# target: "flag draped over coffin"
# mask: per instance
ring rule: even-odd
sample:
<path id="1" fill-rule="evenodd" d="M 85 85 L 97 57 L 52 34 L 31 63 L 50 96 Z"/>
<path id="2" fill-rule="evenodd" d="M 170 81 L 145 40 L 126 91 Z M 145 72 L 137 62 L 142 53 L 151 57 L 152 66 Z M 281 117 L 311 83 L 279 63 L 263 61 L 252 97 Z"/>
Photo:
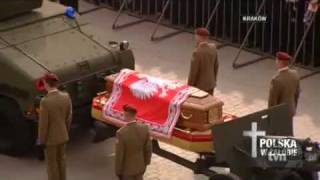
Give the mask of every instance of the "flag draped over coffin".
<path id="1" fill-rule="evenodd" d="M 131 105 L 137 108 L 137 120 L 148 125 L 155 134 L 169 138 L 171 135 L 180 115 L 181 104 L 187 99 L 191 92 L 191 88 L 188 86 L 175 81 L 166 80 L 142 74 L 132 70 L 123 69 L 114 81 L 112 93 L 108 101 L 104 107 L 103 113 L 105 117 L 108 116 L 112 117 L 121 123 L 125 124 L 123 112 L 123 106 L 127 104 Z"/>

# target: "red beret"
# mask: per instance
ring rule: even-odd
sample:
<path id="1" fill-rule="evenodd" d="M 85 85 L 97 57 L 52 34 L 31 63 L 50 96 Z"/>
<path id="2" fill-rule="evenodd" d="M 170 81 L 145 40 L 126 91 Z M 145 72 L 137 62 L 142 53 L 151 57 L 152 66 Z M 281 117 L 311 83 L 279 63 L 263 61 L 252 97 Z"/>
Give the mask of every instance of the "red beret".
<path id="1" fill-rule="evenodd" d="M 45 80 L 48 81 L 46 80 L 51 81 L 59 81 L 59 79 L 57 75 L 53 73 L 48 73 L 43 76 L 43 80 Z"/>
<path id="2" fill-rule="evenodd" d="M 209 36 L 210 34 L 210 33 L 207 28 L 197 28 L 195 32 L 197 35 L 202 36 Z"/>
<path id="3" fill-rule="evenodd" d="M 279 61 L 290 61 L 292 57 L 287 53 L 285 52 L 278 52 L 277 51 L 276 56 Z"/>
<path id="4" fill-rule="evenodd" d="M 43 91 L 45 90 L 44 86 L 43 81 L 59 81 L 59 79 L 57 75 L 53 73 L 46 73 L 45 75 L 40 78 L 36 81 L 36 86 L 39 91 Z"/>

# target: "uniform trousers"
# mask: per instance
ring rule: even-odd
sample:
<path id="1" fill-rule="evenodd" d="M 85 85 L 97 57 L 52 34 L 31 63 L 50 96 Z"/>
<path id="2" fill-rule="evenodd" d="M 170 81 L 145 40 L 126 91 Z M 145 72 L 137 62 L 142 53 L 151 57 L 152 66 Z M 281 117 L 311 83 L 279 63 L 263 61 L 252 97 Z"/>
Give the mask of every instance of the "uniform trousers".
<path id="1" fill-rule="evenodd" d="M 58 145 L 46 146 L 45 153 L 47 165 L 48 180 L 66 180 L 66 160 L 65 149 L 66 145 L 65 144 L 62 144 Z"/>

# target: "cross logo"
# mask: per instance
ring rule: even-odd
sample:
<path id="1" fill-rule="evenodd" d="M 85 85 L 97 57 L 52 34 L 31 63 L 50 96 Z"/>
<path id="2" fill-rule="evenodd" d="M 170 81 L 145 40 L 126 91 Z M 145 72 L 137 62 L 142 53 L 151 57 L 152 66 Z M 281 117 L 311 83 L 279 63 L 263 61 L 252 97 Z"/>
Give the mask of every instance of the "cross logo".
<path id="1" fill-rule="evenodd" d="M 249 131 L 245 131 L 243 132 L 243 136 L 246 136 L 251 137 L 252 141 L 250 142 L 252 142 L 251 149 L 251 154 L 253 158 L 256 158 L 257 156 L 257 137 L 260 136 L 265 136 L 266 134 L 266 132 L 264 131 L 257 131 L 257 122 L 252 122 L 251 126 L 251 130 Z"/>

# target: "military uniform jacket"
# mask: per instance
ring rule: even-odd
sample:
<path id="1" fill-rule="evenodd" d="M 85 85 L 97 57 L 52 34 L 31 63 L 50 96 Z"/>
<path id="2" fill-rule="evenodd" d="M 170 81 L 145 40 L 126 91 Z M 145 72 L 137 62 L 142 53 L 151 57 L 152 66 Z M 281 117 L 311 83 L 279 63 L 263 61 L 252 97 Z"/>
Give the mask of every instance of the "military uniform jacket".
<path id="1" fill-rule="evenodd" d="M 40 104 L 39 127 L 39 139 L 40 143 L 45 144 L 48 146 L 53 145 L 57 145 L 65 143 L 69 140 L 68 132 L 70 128 L 72 116 L 72 107 L 70 98 L 68 94 L 63 92 L 57 91 L 53 91 L 55 92 L 50 92 L 41 100 Z"/>
<path id="2" fill-rule="evenodd" d="M 294 70 L 289 69 L 285 69 L 281 71 L 272 79 L 270 88 L 268 106 L 270 107 L 282 104 L 286 104 L 289 106 L 290 114 L 290 115 L 294 116 L 296 112 L 296 109 L 300 92 L 300 88 L 299 77 L 298 73 Z"/>
<path id="3" fill-rule="evenodd" d="M 188 85 L 196 87 L 204 91 L 207 91 L 212 90 L 215 88 L 217 80 L 218 68 L 219 68 L 218 57 L 216 47 L 214 44 L 205 43 L 201 43 L 194 51 L 192 57 L 190 71 L 188 79 Z"/>
<path id="4" fill-rule="evenodd" d="M 122 176 L 131 176 L 140 175 L 144 173 L 148 164 L 151 162 L 152 148 L 149 129 L 148 126 L 136 122 L 132 122 L 118 130 L 117 134 L 116 153 L 116 157 L 115 166 L 116 174 Z"/>

